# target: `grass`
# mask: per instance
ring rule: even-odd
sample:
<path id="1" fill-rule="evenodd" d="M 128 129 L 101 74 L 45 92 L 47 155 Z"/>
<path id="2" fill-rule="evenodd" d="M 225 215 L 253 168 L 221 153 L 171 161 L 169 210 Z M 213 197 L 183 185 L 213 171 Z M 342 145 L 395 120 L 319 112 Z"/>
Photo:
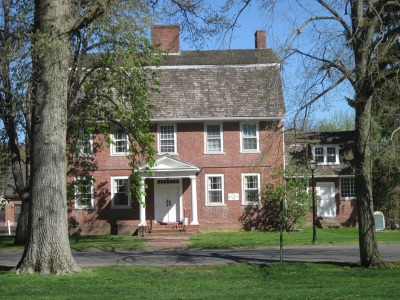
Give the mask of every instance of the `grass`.
<path id="1" fill-rule="evenodd" d="M 239 248 L 263 246 L 279 246 L 280 237 L 279 232 L 262 232 L 230 231 L 200 233 L 191 236 L 188 246 L 192 248 Z M 112 235 L 106 235 L 104 236 L 88 236 L 70 237 L 70 244 L 72 249 L 80 250 L 83 249 L 99 249 L 103 250 L 124 249 L 143 249 L 147 244 L 144 238 L 134 236 Z M 317 229 L 317 239 L 319 245 L 348 244 L 358 244 L 358 229 L 345 227 L 336 229 Z M 283 232 L 283 242 L 285 246 L 310 245 L 312 238 L 312 227 L 306 227 L 302 231 L 294 232 Z M 400 243 L 400 230 L 389 230 L 381 232 L 377 232 L 377 238 L 379 243 Z M 8 236 L 2 235 L 0 238 L 0 249 L 7 249 L 11 250 L 18 249 L 22 249 L 22 247 L 13 245 L 14 236 Z"/>
<path id="2" fill-rule="evenodd" d="M 103 236 L 74 236 L 70 237 L 70 243 L 71 249 L 79 250 L 86 249 L 97 249 L 109 251 L 115 249 L 140 249 L 144 248 L 147 244 L 145 240 L 140 237 L 135 236 L 115 235 L 105 235 Z M 14 236 L 0 236 L 0 249 L 5 249 L 9 250 L 22 249 L 22 246 L 13 246 Z"/>
<path id="3" fill-rule="evenodd" d="M 398 281 L 400 277 L 400 264 L 392 264 L 388 269 L 365 269 L 355 265 L 296 263 L 280 266 L 275 264 L 263 265 L 236 264 L 221 266 L 152 267 L 119 266 L 84 268 L 82 273 L 64 276 L 16 275 L 9 272 L 0 271 L 1 284 L 0 289 L 0 299 L 267 299 L 398 299 L 400 288 Z"/>
<path id="4" fill-rule="evenodd" d="M 189 247 L 196 248 L 240 248 L 260 246 L 280 246 L 280 236 L 279 232 L 264 232 L 226 231 L 220 232 L 216 232 L 200 233 L 192 236 L 190 240 Z M 334 229 L 317 229 L 317 240 L 319 245 L 348 244 L 358 244 L 358 228 L 353 228 L 346 227 Z M 304 230 L 296 232 L 283 232 L 283 244 L 286 246 L 310 245 L 312 240 L 312 228 L 307 226 Z M 377 232 L 378 243 L 400 243 L 400 230 L 387 230 L 389 231 Z"/>

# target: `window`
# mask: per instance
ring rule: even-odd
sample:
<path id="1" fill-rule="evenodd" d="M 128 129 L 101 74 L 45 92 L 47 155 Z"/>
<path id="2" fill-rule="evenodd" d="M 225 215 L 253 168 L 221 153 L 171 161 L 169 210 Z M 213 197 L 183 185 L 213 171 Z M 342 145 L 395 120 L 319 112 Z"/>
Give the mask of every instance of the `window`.
<path id="1" fill-rule="evenodd" d="M 112 183 L 112 207 L 115 208 L 130 208 L 131 203 L 130 198 L 130 188 L 129 181 L 128 177 L 112 177 L 111 181 Z"/>
<path id="2" fill-rule="evenodd" d="M 340 197 L 344 199 L 355 199 L 356 197 L 355 185 L 354 178 L 340 178 Z"/>
<path id="3" fill-rule="evenodd" d="M 258 204 L 260 200 L 260 178 L 259 174 L 242 174 L 242 190 L 243 204 Z"/>
<path id="4" fill-rule="evenodd" d="M 224 203 L 224 197 L 223 199 L 224 191 L 224 180 L 223 175 L 206 175 L 206 190 L 207 204 L 210 205 L 223 205 Z"/>
<path id="5" fill-rule="evenodd" d="M 223 147 L 222 128 L 221 124 L 207 124 L 205 125 L 206 143 L 206 152 L 221 152 L 223 151 Z"/>
<path id="6" fill-rule="evenodd" d="M 14 218 L 15 222 L 18 222 L 21 211 L 21 205 L 15 205 L 14 208 Z"/>
<path id="7" fill-rule="evenodd" d="M 128 138 L 127 134 L 121 130 L 117 130 L 112 136 L 112 140 L 111 155 L 126 155 L 128 152 L 129 147 Z"/>
<path id="8" fill-rule="evenodd" d="M 242 124 L 241 125 L 241 151 L 246 152 L 252 152 L 257 151 L 259 150 L 258 141 L 258 136 L 259 132 L 257 123 L 244 123 Z"/>
<path id="9" fill-rule="evenodd" d="M 93 178 L 91 177 L 77 177 L 75 180 L 75 208 L 93 208 L 94 204 L 93 203 L 94 196 L 93 198 Z"/>
<path id="10" fill-rule="evenodd" d="M 175 125 L 160 125 L 159 128 L 159 152 L 162 153 L 176 153 L 176 134 Z"/>
<path id="11" fill-rule="evenodd" d="M 76 151 L 78 156 L 89 156 L 93 154 L 93 150 L 92 137 L 90 133 L 88 133 L 83 129 L 79 129 L 78 133 L 78 137 Z"/>
<path id="12" fill-rule="evenodd" d="M 320 145 L 318 146 L 312 146 L 312 153 L 315 160 L 318 164 L 323 165 L 339 164 L 339 147 L 336 145 L 328 146 L 324 146 Z"/>

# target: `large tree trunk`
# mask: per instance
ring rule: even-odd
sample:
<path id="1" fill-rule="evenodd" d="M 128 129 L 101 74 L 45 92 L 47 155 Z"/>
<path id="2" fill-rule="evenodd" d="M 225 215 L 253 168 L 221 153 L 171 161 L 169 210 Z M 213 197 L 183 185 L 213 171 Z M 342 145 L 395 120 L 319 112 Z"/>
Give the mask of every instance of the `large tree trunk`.
<path id="1" fill-rule="evenodd" d="M 28 273 L 39 272 L 43 274 L 62 274 L 74 272 L 79 270 L 72 256 L 69 244 L 67 220 L 66 183 L 66 137 L 67 115 L 67 89 L 69 58 L 69 33 L 64 29 L 69 20 L 70 14 L 69 0 L 36 0 L 35 5 L 35 14 L 34 33 L 32 49 L 33 55 L 34 105 L 32 115 L 31 180 L 31 202 L 28 231 L 28 237 L 23 256 L 17 267 L 17 273 Z"/>
<path id="2" fill-rule="evenodd" d="M 359 94 L 356 103 L 355 143 L 354 147 L 355 167 L 355 180 L 357 192 L 357 206 L 359 230 L 360 261 L 362 266 L 366 267 L 383 265 L 378 248 L 375 231 L 372 190 L 372 164 L 370 128 L 371 124 L 371 110 L 372 96 L 363 96 Z"/>

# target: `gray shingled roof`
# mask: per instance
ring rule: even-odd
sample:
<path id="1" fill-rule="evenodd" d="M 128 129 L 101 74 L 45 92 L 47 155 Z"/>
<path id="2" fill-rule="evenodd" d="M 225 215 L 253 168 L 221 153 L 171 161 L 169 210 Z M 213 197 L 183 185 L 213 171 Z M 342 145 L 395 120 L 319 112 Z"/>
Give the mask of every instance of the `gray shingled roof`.
<path id="1" fill-rule="evenodd" d="M 285 110 L 281 84 L 280 69 L 275 55 L 271 49 L 253 49 L 249 50 L 190 51 L 182 52 L 178 55 L 170 55 L 162 62 L 161 67 L 157 69 L 157 76 L 160 84 L 159 89 L 160 93 L 153 95 L 152 100 L 156 107 L 152 118 L 156 120 L 202 119 L 245 118 L 284 118 Z"/>

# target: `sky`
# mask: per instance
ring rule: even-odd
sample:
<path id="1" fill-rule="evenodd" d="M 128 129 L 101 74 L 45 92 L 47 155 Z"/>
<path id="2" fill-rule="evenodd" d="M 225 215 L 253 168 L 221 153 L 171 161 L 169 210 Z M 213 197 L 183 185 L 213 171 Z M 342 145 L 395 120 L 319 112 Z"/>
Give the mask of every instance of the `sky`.
<path id="1" fill-rule="evenodd" d="M 267 33 L 267 48 L 271 48 L 279 53 L 279 47 L 283 44 L 293 31 L 293 23 L 299 24 L 304 20 L 304 16 L 298 14 L 294 16 L 288 13 L 275 16 L 273 20 L 267 19 L 265 11 L 260 10 L 258 6 L 252 5 L 245 10 L 238 20 L 238 27 L 234 29 L 231 36 L 227 36 L 224 41 L 221 37 L 208 40 L 206 49 L 254 49 L 255 46 L 254 37 L 256 30 L 265 30 Z M 352 110 L 344 99 L 351 96 L 351 89 L 348 85 L 341 89 L 337 89 L 333 94 L 332 92 L 327 102 L 321 102 L 314 106 L 314 119 L 317 120 L 329 118 L 335 113 L 345 112 L 352 113 Z M 285 100 L 287 108 L 287 122 L 293 117 L 294 113 L 289 100 L 297 96 L 293 89 L 293 74 L 296 74 L 297 70 L 294 62 L 283 63 L 283 80 Z M 193 47 L 184 41 L 180 41 L 182 50 L 193 50 Z"/>

